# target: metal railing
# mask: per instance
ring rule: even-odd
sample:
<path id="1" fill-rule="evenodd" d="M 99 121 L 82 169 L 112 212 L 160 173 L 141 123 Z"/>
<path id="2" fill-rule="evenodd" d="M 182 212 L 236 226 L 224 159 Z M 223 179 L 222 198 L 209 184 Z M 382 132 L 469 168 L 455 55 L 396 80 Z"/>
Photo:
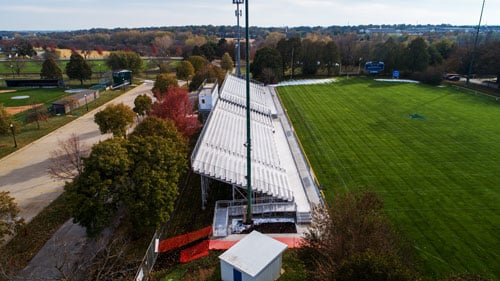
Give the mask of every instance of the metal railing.
<path id="1" fill-rule="evenodd" d="M 134 280 L 137 281 L 145 281 L 149 280 L 150 274 L 152 270 L 156 260 L 158 256 L 158 254 L 156 251 L 156 242 L 160 237 L 160 230 L 159 230 L 157 231 L 156 231 L 149 245 L 145 255 L 139 267 L 135 277 Z"/>
<path id="2" fill-rule="evenodd" d="M 228 230 L 229 228 L 230 218 L 243 218 L 246 212 L 247 203 L 246 199 L 242 199 L 238 200 L 223 200 L 217 201 L 214 212 L 213 227 L 213 235 L 216 237 L 224 237 L 230 234 Z M 273 198 L 266 197 L 264 198 L 256 198 L 252 200 L 252 214 L 259 215 L 273 214 L 273 217 L 290 217 L 290 212 L 297 216 L 297 205 L 293 202 L 281 202 Z"/>

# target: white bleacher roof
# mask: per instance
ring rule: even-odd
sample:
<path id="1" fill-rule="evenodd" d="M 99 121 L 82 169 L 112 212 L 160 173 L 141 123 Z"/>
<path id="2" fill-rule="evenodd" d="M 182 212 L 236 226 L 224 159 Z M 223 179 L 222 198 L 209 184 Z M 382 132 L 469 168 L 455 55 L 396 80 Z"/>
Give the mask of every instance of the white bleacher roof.
<path id="1" fill-rule="evenodd" d="M 245 188 L 246 184 L 246 100 L 245 96 L 246 88 L 245 80 L 228 74 L 221 88 L 220 96 L 207 121 L 192 157 L 192 166 L 194 171 L 202 175 Z M 298 211 L 310 211 L 309 205 L 282 126 L 279 119 L 273 119 L 271 115 L 276 114 L 276 109 L 269 89 L 259 84 L 251 83 L 251 108 L 252 172 L 252 187 L 254 191 L 281 199 L 296 202 Z"/>

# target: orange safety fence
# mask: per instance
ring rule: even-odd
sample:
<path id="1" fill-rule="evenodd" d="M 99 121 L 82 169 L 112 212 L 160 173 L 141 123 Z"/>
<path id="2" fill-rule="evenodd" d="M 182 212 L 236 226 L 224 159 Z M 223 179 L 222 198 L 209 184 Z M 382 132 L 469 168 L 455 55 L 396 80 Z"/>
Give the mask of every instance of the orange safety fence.
<path id="1" fill-rule="evenodd" d="M 228 249 L 238 242 L 240 242 L 237 240 L 209 240 L 209 250 L 226 250 Z"/>
<path id="2" fill-rule="evenodd" d="M 212 234 L 212 226 L 209 226 L 202 229 L 189 233 L 171 238 L 163 240 L 159 242 L 158 252 L 160 253 L 169 251 L 170 250 L 182 247 L 200 239 L 208 237 Z"/>
<path id="3" fill-rule="evenodd" d="M 297 237 L 298 238 L 290 237 L 272 237 L 275 239 L 285 244 L 287 244 L 288 248 L 301 248 L 302 246 L 302 244 L 303 238 Z"/>
<path id="4" fill-rule="evenodd" d="M 226 250 L 230 248 L 239 241 L 237 240 L 209 240 L 209 250 Z M 303 239 L 298 237 L 297 238 L 291 237 L 271 237 L 285 244 L 290 248 L 300 248 L 302 243 Z"/>
<path id="5" fill-rule="evenodd" d="M 205 240 L 193 246 L 181 251 L 180 258 L 180 262 L 182 263 L 186 263 L 209 255 L 209 241 Z"/>

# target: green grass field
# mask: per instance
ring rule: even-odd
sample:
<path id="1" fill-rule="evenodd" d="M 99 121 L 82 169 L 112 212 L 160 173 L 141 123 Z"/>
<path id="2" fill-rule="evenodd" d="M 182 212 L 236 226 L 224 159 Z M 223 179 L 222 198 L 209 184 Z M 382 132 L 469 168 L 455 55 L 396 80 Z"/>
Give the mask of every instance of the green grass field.
<path id="1" fill-rule="evenodd" d="M 0 93 L 0 104 L 2 104 L 6 107 L 17 106 L 22 106 L 29 105 L 33 102 L 38 103 L 44 103 L 48 105 L 68 95 L 68 94 L 63 91 L 66 89 L 58 88 L 39 89 L 25 88 L 14 89 L 8 88 L 0 88 L 0 90 L 15 90 L 15 92 L 5 93 Z M 29 98 L 23 99 L 11 99 L 17 96 L 29 96 Z"/>
<path id="2" fill-rule="evenodd" d="M 78 116 L 84 115 L 87 111 L 85 106 L 72 111 L 72 114 L 67 116 L 53 116 L 46 122 L 40 122 L 40 129 L 38 129 L 36 123 L 24 124 L 26 112 L 17 113 L 12 117 L 17 128 L 16 137 L 18 149 L 42 137 L 73 120 Z M 6 93 L 0 94 L 0 104 L 5 102 L 9 106 L 13 106 L 8 95 L 31 95 L 35 96 L 35 101 L 49 105 L 53 101 L 58 99 L 63 96 L 68 94 L 64 93 L 63 89 L 21 89 L 15 93 Z M 101 92 L 100 98 L 95 101 L 88 103 L 89 110 L 96 108 L 115 98 L 124 93 L 122 89 L 121 91 L 109 91 Z M 13 137 L 10 133 L 5 135 L 0 135 L 0 159 L 16 150 L 13 146 Z M 29 105 L 29 99 L 19 100 Z"/>
<path id="3" fill-rule="evenodd" d="M 500 280 L 500 102 L 481 97 L 458 92 L 449 87 L 441 88 L 420 85 L 380 82 L 364 79 L 347 79 L 332 84 L 284 87 L 278 89 L 285 106 L 320 182 L 326 189 L 327 202 L 331 203 L 334 193 L 367 188 L 376 190 L 384 199 L 385 210 L 396 226 L 413 244 L 424 274 L 428 276 L 440 276 L 453 272 L 472 272 L 486 274 Z"/>

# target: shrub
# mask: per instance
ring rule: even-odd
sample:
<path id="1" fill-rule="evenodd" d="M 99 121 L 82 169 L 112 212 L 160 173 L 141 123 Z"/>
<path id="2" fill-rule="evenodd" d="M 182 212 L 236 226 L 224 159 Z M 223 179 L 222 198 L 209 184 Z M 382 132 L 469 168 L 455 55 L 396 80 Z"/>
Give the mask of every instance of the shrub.
<path id="1" fill-rule="evenodd" d="M 432 85 L 439 85 L 442 81 L 442 71 L 439 67 L 435 67 L 431 66 L 432 67 L 428 67 L 425 71 L 419 72 L 414 73 L 412 78 L 422 83 Z"/>

